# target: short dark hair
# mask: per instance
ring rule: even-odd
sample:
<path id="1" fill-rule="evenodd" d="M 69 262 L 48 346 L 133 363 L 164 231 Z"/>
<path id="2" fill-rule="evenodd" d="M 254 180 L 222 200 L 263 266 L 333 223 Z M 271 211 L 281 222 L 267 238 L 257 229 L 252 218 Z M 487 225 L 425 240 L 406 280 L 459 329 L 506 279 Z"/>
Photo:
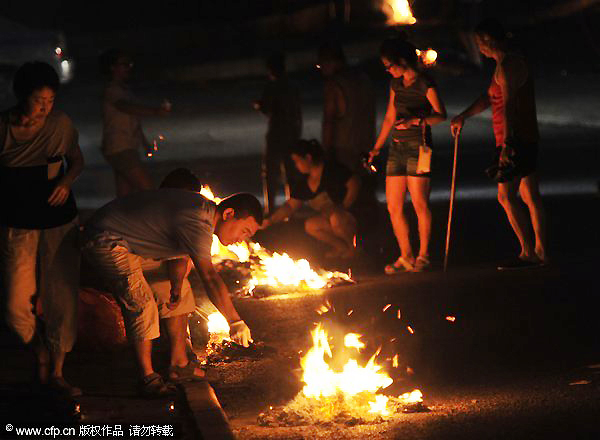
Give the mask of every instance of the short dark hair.
<path id="1" fill-rule="evenodd" d="M 249 193 L 236 193 L 222 200 L 218 204 L 218 208 L 219 212 L 223 212 L 229 208 L 234 208 L 234 217 L 238 219 L 244 219 L 250 216 L 254 218 L 259 225 L 263 223 L 263 210 L 261 204 L 255 196 Z"/>
<path id="2" fill-rule="evenodd" d="M 279 50 L 268 55 L 265 60 L 265 64 L 268 70 L 275 76 L 279 78 L 285 74 L 286 70 L 286 63 L 285 54 Z"/>
<path id="3" fill-rule="evenodd" d="M 318 141 L 314 139 L 310 140 L 300 140 L 291 146 L 288 153 L 295 154 L 299 156 L 305 157 L 310 154 L 313 161 L 319 163 L 323 162 L 325 153 L 322 147 Z"/>
<path id="4" fill-rule="evenodd" d="M 160 188 L 167 188 L 182 189 L 197 192 L 201 192 L 202 184 L 198 177 L 188 169 L 181 167 L 173 170 L 165 177 L 160 185 Z"/>
<path id="5" fill-rule="evenodd" d="M 492 18 L 486 18 L 477 25 L 474 30 L 475 34 L 482 35 L 487 35 L 497 42 L 505 42 L 507 39 L 507 34 L 504 27 L 498 19 Z"/>
<path id="6" fill-rule="evenodd" d="M 51 89 L 56 93 L 59 88 L 60 83 L 58 75 L 52 66 L 47 63 L 38 61 L 24 63 L 16 72 L 13 81 L 13 91 L 19 102 L 24 102 L 29 98 L 34 91 L 47 87 Z"/>
<path id="7" fill-rule="evenodd" d="M 319 62 L 327 61 L 331 61 L 343 63 L 346 63 L 346 57 L 342 46 L 339 41 L 332 40 L 324 43 L 319 47 L 318 54 L 318 58 Z"/>
<path id="8" fill-rule="evenodd" d="M 418 63 L 418 58 L 416 52 L 416 47 L 402 37 L 397 37 L 384 40 L 384 41 L 380 47 L 380 55 L 395 64 L 400 64 L 402 60 L 410 67 L 416 68 Z"/>
<path id="9" fill-rule="evenodd" d="M 100 55 L 98 59 L 99 67 L 101 73 L 105 75 L 110 75 L 111 69 L 117 62 L 119 58 L 124 57 L 129 55 L 125 50 L 117 48 L 110 48 L 103 51 Z"/>

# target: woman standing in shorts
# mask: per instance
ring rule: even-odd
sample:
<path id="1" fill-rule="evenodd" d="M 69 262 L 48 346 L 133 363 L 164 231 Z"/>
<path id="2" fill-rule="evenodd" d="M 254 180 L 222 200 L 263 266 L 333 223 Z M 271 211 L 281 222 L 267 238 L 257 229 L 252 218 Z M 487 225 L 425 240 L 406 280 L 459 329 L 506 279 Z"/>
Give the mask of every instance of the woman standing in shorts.
<path id="1" fill-rule="evenodd" d="M 416 48 L 405 40 L 397 38 L 384 41 L 380 50 L 381 60 L 385 68 L 392 76 L 389 102 L 380 133 L 374 147 L 370 153 L 370 160 L 377 156 L 392 131 L 392 141 L 386 168 L 386 193 L 387 205 L 395 235 L 401 251 L 401 256 L 394 262 L 385 267 L 385 272 L 389 274 L 408 271 L 423 271 L 430 265 L 428 249 L 431 231 L 431 213 L 429 205 L 430 173 L 417 174 L 417 166 L 423 135 L 423 123 L 426 127 L 425 136 L 430 146 L 431 140 L 430 126 L 446 120 L 446 110 L 434 83 L 419 70 Z M 409 237 L 409 226 L 404 211 L 404 202 L 407 189 L 410 193 L 412 201 L 418 220 L 420 247 L 417 257 L 414 256 Z"/>
<path id="2" fill-rule="evenodd" d="M 104 91 L 103 102 L 103 129 L 102 152 L 105 158 L 114 170 L 117 196 L 120 197 L 133 192 L 153 188 L 152 182 L 140 159 L 138 149 L 148 147 L 149 143 L 142 130 L 139 117 L 150 116 L 167 116 L 170 111 L 170 104 L 166 101 L 161 107 L 151 107 L 140 103 L 133 94 L 127 83 L 131 75 L 133 64 L 131 59 L 125 52 L 118 49 L 109 49 L 100 56 L 100 67 L 103 74 L 107 75 L 110 79 Z"/>
<path id="3" fill-rule="evenodd" d="M 497 65 L 489 87 L 473 104 L 452 120 L 451 127 L 454 136 L 462 129 L 466 119 L 492 106 L 492 123 L 495 136 L 498 156 L 498 167 L 511 171 L 495 177 L 498 184 L 498 200 L 504 209 L 520 244 L 521 249 L 519 257 L 498 266 L 499 270 L 537 266 L 546 262 L 546 222 L 536 172 L 539 136 L 536 111 L 533 79 L 523 56 L 509 49 L 506 34 L 501 24 L 493 19 L 487 19 L 479 24 L 475 30 L 476 40 L 480 51 L 485 57 L 492 58 Z M 528 209 L 535 238 L 531 234 L 527 213 L 518 199 L 518 192 Z"/>

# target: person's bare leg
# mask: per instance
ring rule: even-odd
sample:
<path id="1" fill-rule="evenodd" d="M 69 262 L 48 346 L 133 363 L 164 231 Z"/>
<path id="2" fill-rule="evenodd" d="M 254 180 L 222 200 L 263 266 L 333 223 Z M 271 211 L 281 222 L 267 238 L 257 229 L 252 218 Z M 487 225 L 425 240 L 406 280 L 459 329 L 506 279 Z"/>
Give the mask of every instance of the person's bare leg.
<path id="1" fill-rule="evenodd" d="M 407 176 L 391 176 L 386 178 L 386 192 L 387 206 L 393 228 L 394 233 L 401 251 L 401 257 L 410 263 L 414 263 L 414 257 L 409 237 L 409 227 L 408 222 L 404 213 L 404 203 L 407 186 Z"/>
<path id="2" fill-rule="evenodd" d="M 519 190 L 522 200 L 528 207 L 535 236 L 535 252 L 538 258 L 543 261 L 547 260 L 546 231 L 546 217 L 540 192 L 537 177 L 534 173 L 521 179 Z"/>
<path id="3" fill-rule="evenodd" d="M 152 340 L 136 340 L 133 344 L 137 362 L 140 369 L 141 377 L 144 378 L 148 376 L 154 372 L 152 362 Z"/>
<path id="4" fill-rule="evenodd" d="M 50 354 L 45 344 L 41 339 L 40 335 L 36 334 L 32 342 L 32 347 L 36 358 L 37 366 L 36 364 L 37 369 L 36 374 L 40 384 L 47 384 L 48 380 L 50 376 Z"/>
<path id="5" fill-rule="evenodd" d="M 411 197 L 413 206 L 417 215 L 420 244 L 419 256 L 429 258 L 428 250 L 431 234 L 432 215 L 429 204 L 430 186 L 430 178 L 407 176 L 407 184 Z"/>
<path id="6" fill-rule="evenodd" d="M 305 231 L 310 235 L 318 240 L 330 245 L 334 248 L 333 252 L 328 253 L 327 256 L 333 256 L 338 255 L 346 251 L 347 247 L 344 241 L 336 236 L 331 228 L 328 219 L 318 215 L 310 218 L 305 221 Z"/>
<path id="7" fill-rule="evenodd" d="M 52 370 L 51 374 L 53 378 L 63 378 L 63 368 L 66 355 L 66 351 L 51 351 Z"/>
<path id="8" fill-rule="evenodd" d="M 354 240 L 357 228 L 356 221 L 353 216 L 348 211 L 338 210 L 331 214 L 329 220 L 332 231 L 336 236 L 345 242 L 346 246 L 343 256 L 346 257 L 352 257 L 354 253 Z"/>
<path id="9" fill-rule="evenodd" d="M 187 346 L 187 314 L 164 319 L 165 327 L 169 338 L 171 351 L 170 366 L 185 367 L 189 361 L 186 350 Z M 201 368 L 196 368 L 193 373 L 198 376 L 204 376 L 204 372 Z"/>
<path id="10" fill-rule="evenodd" d="M 526 214 L 517 196 L 517 190 L 521 179 L 517 178 L 513 181 L 498 184 L 498 200 L 506 212 L 508 219 L 519 241 L 521 248 L 520 258 L 526 260 L 534 260 L 536 256 L 532 244 L 531 234 L 528 227 Z"/>

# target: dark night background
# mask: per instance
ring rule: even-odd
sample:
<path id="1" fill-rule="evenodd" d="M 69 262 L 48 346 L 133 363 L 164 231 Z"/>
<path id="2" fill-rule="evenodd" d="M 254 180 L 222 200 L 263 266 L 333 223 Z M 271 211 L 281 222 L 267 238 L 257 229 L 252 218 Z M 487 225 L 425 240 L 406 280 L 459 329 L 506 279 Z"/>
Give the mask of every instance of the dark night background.
<path id="1" fill-rule="evenodd" d="M 342 311 L 357 309 L 347 323 L 364 328 L 373 343 L 402 333 L 404 345 L 397 348 L 415 368 L 414 382 L 438 408 L 437 412 L 405 419 L 385 438 L 419 439 L 424 438 L 598 438 L 600 406 L 600 321 L 597 316 L 598 284 L 600 145 L 600 0 L 483 0 L 479 2 L 418 0 L 411 3 L 418 24 L 404 28 L 417 47 L 438 50 L 438 64 L 428 71 L 437 82 L 450 119 L 466 107 L 488 84 L 493 64 L 486 60 L 480 69 L 469 62 L 458 34 L 468 21 L 466 13 L 474 3 L 478 19 L 494 15 L 504 23 L 532 63 L 541 137 L 539 174 L 548 220 L 552 265 L 537 271 L 502 273 L 495 270 L 497 262 L 516 254 L 518 244 L 496 199 L 495 185 L 484 176 L 493 143 L 489 112 L 469 121 L 461 136 L 450 272 L 441 272 L 447 216 L 453 142 L 449 132 L 449 120 L 433 128 L 435 171 L 432 180 L 433 225 L 431 250 L 434 272 L 384 278 L 381 268 L 398 255 L 384 203 L 383 179 L 380 175 L 378 240 L 354 272 L 360 283 L 324 294 Z M 388 28 L 375 0 L 323 1 L 314 0 L 129 2 L 124 0 L 34 2 L 1 0 L 0 16 L 37 30 L 62 31 L 75 66 L 74 79 L 59 90 L 57 105 L 70 115 L 78 129 L 87 167 L 74 186 L 82 219 L 114 196 L 112 172 L 100 153 L 102 79 L 97 70 L 99 51 L 112 46 L 126 47 L 135 55 L 135 95 L 155 105 L 167 96 L 174 105 L 169 119 L 147 118 L 142 123 L 148 138 L 164 133 L 167 144 L 146 164 L 156 184 L 174 166 L 188 166 L 220 195 L 245 190 L 261 195 L 259 168 L 267 122 L 249 104 L 260 95 L 265 82 L 262 57 L 275 48 L 287 51 L 290 76 L 301 88 L 304 120 L 303 137 L 320 139 L 322 107 L 322 79 L 314 67 L 317 48 L 324 39 L 335 37 L 343 43 L 351 63 L 364 68 L 376 86 L 379 130 L 388 96 L 389 79 L 376 55 L 381 41 L 395 30 Z M 68 372 L 87 393 L 82 405 L 98 409 L 97 419 L 112 413 L 114 394 L 122 399 L 115 405 L 123 418 L 165 412 L 161 406 L 131 400 L 129 385 L 119 372 L 130 356 L 91 352 L 90 347 L 80 346 L 67 361 Z M 277 348 L 282 358 L 305 348 L 321 295 L 286 301 L 239 300 L 236 304 L 257 339 Z M 276 394 L 290 384 L 291 371 L 232 364 L 231 370 L 249 368 L 248 376 L 234 387 L 214 387 L 239 435 L 256 422 L 256 413 L 281 396 Z M 322 250 L 303 233 L 301 221 L 294 221 L 257 234 L 256 240 L 268 247 L 319 263 Z M 406 321 L 382 318 L 381 308 L 389 303 L 402 308 Z M 19 359 L 16 345 L 2 342 L 8 368 Z M 322 438 L 364 438 L 345 427 Z M 5 374 L 0 389 L 14 386 L 17 366 Z M 13 98 L 0 90 L 0 108 L 6 108 Z M 407 321 L 417 329 L 415 337 L 405 335 Z M 12 405 L 12 400 L 0 400 L 0 413 Z M 344 3 L 350 5 L 349 20 L 343 20 Z M 456 324 L 448 324 L 443 316 L 456 315 Z M 586 385 L 568 385 L 586 379 Z"/>

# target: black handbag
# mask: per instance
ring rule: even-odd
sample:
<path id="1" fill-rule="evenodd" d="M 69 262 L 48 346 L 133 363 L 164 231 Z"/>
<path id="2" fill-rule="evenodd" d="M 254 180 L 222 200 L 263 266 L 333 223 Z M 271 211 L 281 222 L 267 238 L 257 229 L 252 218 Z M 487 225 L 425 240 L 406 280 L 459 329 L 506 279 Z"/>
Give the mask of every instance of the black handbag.
<path id="1" fill-rule="evenodd" d="M 502 183 L 510 181 L 519 175 L 518 162 L 518 150 L 513 148 L 513 153 L 505 164 L 500 165 L 500 155 L 503 147 L 497 147 L 494 155 L 494 159 L 491 165 L 485 169 L 486 175 L 495 182 Z"/>

